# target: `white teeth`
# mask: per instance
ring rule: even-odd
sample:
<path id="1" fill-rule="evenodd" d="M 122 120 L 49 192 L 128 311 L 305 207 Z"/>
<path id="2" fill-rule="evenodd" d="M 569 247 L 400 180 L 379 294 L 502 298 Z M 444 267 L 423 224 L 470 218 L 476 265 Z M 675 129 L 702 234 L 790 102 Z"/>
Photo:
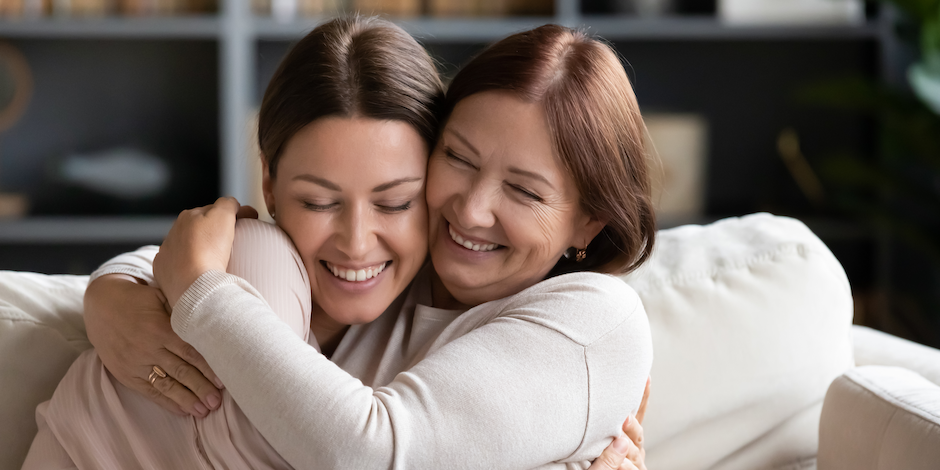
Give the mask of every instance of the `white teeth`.
<path id="1" fill-rule="evenodd" d="M 500 245 L 496 244 L 475 244 L 468 240 L 466 240 L 460 235 L 450 226 L 448 226 L 449 233 L 452 239 L 458 244 L 469 250 L 481 252 L 486 252 L 494 250 Z"/>
<path id="2" fill-rule="evenodd" d="M 379 265 L 357 270 L 342 268 L 327 262 L 327 267 L 335 277 L 351 282 L 360 282 L 365 281 L 379 275 L 383 271 L 387 264 L 387 262 Z"/>

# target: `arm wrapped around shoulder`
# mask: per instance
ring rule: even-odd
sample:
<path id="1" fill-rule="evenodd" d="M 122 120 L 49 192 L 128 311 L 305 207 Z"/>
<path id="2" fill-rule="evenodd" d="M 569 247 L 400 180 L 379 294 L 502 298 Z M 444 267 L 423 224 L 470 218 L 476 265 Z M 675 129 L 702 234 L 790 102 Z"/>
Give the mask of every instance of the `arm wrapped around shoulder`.
<path id="1" fill-rule="evenodd" d="M 864 469 L 894 469 L 919 470 L 936 469 L 940 459 L 940 387 L 917 374 L 903 368 L 882 366 L 863 366 L 848 371 L 833 382 L 825 398 L 820 424 L 818 466 L 819 470 Z"/>

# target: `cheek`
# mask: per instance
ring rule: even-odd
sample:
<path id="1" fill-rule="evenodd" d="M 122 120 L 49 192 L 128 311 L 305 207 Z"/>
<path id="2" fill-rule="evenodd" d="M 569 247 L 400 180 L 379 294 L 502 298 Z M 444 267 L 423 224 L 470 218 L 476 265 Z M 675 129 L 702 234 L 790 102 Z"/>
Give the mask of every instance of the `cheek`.
<path id="1" fill-rule="evenodd" d="M 428 168 L 428 177 L 426 191 L 427 209 L 432 212 L 440 209 L 458 182 L 456 178 L 448 168 L 447 164 L 436 158 L 430 161 Z"/>
<path id="2" fill-rule="evenodd" d="M 508 218 L 511 222 L 511 228 L 506 228 L 507 234 L 511 233 L 516 235 L 517 239 L 531 251 L 539 255 L 553 257 L 558 252 L 566 249 L 563 242 L 567 237 L 570 226 L 565 217 L 557 211 L 545 206 L 527 208 Z"/>

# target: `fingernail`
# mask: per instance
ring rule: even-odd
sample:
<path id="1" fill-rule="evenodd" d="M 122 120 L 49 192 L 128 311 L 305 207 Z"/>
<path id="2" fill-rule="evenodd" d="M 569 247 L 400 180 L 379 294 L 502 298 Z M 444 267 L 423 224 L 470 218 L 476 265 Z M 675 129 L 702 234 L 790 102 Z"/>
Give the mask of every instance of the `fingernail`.
<path id="1" fill-rule="evenodd" d="M 207 401 L 210 408 L 214 410 L 214 409 L 219 408 L 218 407 L 220 403 L 220 398 L 218 395 L 212 394 L 208 396 Z"/>
<path id="2" fill-rule="evenodd" d="M 613 441 L 612 446 L 614 450 L 621 454 L 625 455 L 628 449 L 628 439 L 623 436 L 619 436 Z"/>
<path id="3" fill-rule="evenodd" d="M 208 409 L 201 403 L 196 403 L 194 407 L 196 411 L 199 415 L 201 417 L 205 416 L 208 412 Z"/>
<path id="4" fill-rule="evenodd" d="M 214 382 L 217 387 L 217 388 L 222 389 L 224 388 L 224 386 L 220 379 L 215 377 Z"/>

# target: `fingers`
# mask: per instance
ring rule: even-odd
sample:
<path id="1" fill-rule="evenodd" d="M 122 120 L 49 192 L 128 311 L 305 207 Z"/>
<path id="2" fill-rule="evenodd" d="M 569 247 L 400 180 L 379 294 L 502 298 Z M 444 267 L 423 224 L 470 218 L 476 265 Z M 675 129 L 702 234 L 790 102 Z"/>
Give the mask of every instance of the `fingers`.
<path id="1" fill-rule="evenodd" d="M 216 388 L 220 390 L 224 388 L 223 384 L 200 353 L 193 347 L 176 336 L 174 341 L 170 341 L 167 345 L 167 349 L 184 361 L 197 369 L 203 377 L 213 384 Z"/>
<path id="2" fill-rule="evenodd" d="M 191 414 L 184 410 L 175 402 L 168 397 L 163 395 L 161 392 L 152 386 L 145 380 L 139 380 L 134 382 L 134 384 L 131 388 L 140 393 L 163 408 L 172 413 L 179 416 L 188 416 Z"/>
<path id="3" fill-rule="evenodd" d="M 165 377 L 154 377 L 152 383 L 151 389 L 156 390 L 158 394 L 167 398 L 194 416 L 202 418 L 208 414 L 208 408 L 188 389 L 171 376 Z"/>
<path id="4" fill-rule="evenodd" d="M 636 414 L 636 419 L 641 425 L 644 419 L 650 395 L 651 389 L 651 377 L 648 377 L 645 388 L 641 403 L 638 410 Z"/>
<path id="5" fill-rule="evenodd" d="M 236 219 L 247 218 L 258 219 L 258 211 L 252 207 L 247 205 L 243 205 L 239 207 L 239 208 L 236 214 Z"/>
<path id="6" fill-rule="evenodd" d="M 628 416 L 623 424 L 622 429 L 628 442 L 627 448 L 625 452 L 625 461 L 630 461 L 634 467 L 640 470 L 646 470 L 645 463 L 645 450 L 643 446 L 644 432 L 642 427 L 637 419 Z"/>
<path id="7" fill-rule="evenodd" d="M 630 446 L 630 441 L 624 436 L 619 436 L 612 442 L 592 464 L 588 470 L 618 470 L 625 461 L 625 457 Z"/>
<path id="8" fill-rule="evenodd" d="M 221 393 L 199 369 L 173 352 L 168 350 L 161 354 L 159 364 L 167 373 L 172 378 L 186 389 L 181 391 L 170 397 L 187 411 L 198 410 L 196 402 L 202 403 L 202 408 L 213 410 L 217 409 L 221 402 Z M 204 359 L 199 356 L 200 360 L 205 363 Z"/>
<path id="9" fill-rule="evenodd" d="M 637 419 L 632 419 L 628 417 L 623 426 L 623 431 L 627 437 L 636 448 L 643 449 L 644 430 Z"/>

